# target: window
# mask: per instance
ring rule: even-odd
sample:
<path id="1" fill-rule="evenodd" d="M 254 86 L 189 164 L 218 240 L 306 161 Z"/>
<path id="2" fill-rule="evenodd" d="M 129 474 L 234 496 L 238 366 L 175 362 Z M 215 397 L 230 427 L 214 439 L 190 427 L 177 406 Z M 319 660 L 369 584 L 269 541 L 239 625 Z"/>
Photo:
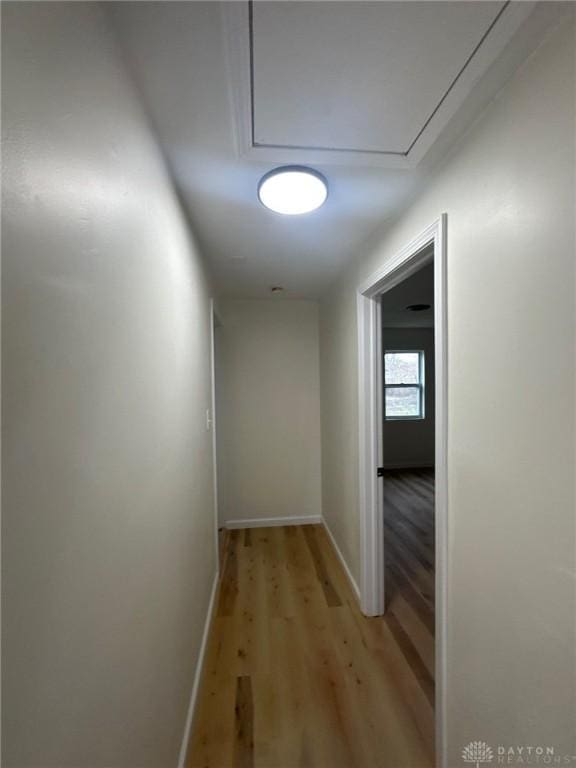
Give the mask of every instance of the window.
<path id="1" fill-rule="evenodd" d="M 384 351 L 384 407 L 386 420 L 415 420 L 424 418 L 424 351 Z"/>

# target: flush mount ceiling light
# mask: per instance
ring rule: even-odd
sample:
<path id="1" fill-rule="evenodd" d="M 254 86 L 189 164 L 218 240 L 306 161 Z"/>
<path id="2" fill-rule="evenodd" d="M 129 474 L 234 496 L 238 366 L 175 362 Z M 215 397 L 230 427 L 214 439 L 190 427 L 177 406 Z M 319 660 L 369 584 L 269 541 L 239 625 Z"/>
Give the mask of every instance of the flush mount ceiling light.
<path id="1" fill-rule="evenodd" d="M 322 206 L 326 199 L 328 194 L 327 182 L 321 174 L 309 168 L 298 166 L 283 166 L 275 169 L 266 174 L 261 180 L 258 187 L 258 196 L 261 203 L 266 207 L 275 212 L 287 215 L 295 215 L 307 213 L 315 210 Z"/>

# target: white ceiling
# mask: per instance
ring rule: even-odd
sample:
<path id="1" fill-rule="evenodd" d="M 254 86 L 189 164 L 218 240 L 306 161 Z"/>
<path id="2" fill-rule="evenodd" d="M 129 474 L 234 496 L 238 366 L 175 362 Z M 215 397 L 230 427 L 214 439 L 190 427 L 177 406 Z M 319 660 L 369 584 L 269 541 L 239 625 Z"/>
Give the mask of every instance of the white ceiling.
<path id="1" fill-rule="evenodd" d="M 254 139 L 257 144 L 342 148 L 404 155 L 416 139 L 473 51 L 492 25 L 506 3 L 502 2 L 463 2 L 417 3 L 379 2 L 353 3 L 255 3 L 253 11 Z"/>
<path id="2" fill-rule="evenodd" d="M 533 3 L 475 2 L 256 2 L 252 9 L 252 36 L 248 3 L 242 2 L 115 2 L 105 3 L 193 228 L 210 263 L 219 293 L 224 296 L 263 297 L 273 285 L 283 285 L 285 297 L 318 297 L 336 277 L 361 244 L 402 208 L 423 182 L 428 167 L 439 158 L 543 34 L 545 23 L 528 19 Z M 299 217 L 282 217 L 263 208 L 257 200 L 257 183 L 264 173 L 283 162 L 299 162 L 314 166 L 326 176 L 331 190 L 327 204 L 317 212 Z M 419 156 L 433 145 L 424 159 L 406 152 L 424 127 Z M 519 27 L 507 50 L 489 70 L 499 52 Z M 258 147 L 258 142 L 290 147 Z M 305 150 L 289 148 L 303 143 Z M 380 153 L 401 153 L 396 157 Z"/>
<path id="3" fill-rule="evenodd" d="M 432 261 L 382 295 L 381 315 L 382 327 L 434 327 L 434 265 Z M 414 304 L 429 304 L 431 309 L 415 312 L 411 311 L 406 308 Z"/>

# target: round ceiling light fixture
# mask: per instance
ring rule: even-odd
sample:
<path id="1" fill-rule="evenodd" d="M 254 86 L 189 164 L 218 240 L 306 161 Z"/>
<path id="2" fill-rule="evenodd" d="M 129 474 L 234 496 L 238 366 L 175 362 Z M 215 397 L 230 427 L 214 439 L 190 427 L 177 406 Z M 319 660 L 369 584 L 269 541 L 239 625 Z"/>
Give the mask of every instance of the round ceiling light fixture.
<path id="1" fill-rule="evenodd" d="M 263 176 L 258 187 L 258 198 L 263 205 L 274 212 L 286 215 L 298 215 L 313 211 L 321 207 L 328 197 L 328 189 L 326 179 L 318 172 L 306 167 L 298 166 L 283 166 L 273 170 Z"/>

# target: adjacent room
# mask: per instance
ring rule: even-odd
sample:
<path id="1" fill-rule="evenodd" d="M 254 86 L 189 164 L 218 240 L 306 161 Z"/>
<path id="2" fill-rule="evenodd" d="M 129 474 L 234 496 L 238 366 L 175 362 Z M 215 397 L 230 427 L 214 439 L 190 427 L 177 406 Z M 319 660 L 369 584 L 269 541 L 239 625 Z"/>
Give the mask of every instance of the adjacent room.
<path id="1" fill-rule="evenodd" d="M 1 760 L 3 768 L 457 768 L 501 764 L 524 768 L 528 749 L 576 768 L 576 486 L 576 5 L 568 0 L 410 0 L 175 0 L 125 1 L 3 0 L 1 17 L 2 199 L 2 665 Z"/>
<path id="2" fill-rule="evenodd" d="M 435 564 L 436 554 L 434 500 L 435 492 L 435 378 L 434 307 L 434 265 L 432 261 L 382 295 L 381 314 L 384 394 L 383 415 L 383 478 L 384 590 L 388 623 L 399 638 L 408 663 L 412 665 L 432 707 L 434 703 L 435 649 Z M 406 636 L 409 643 L 401 643 Z"/>

